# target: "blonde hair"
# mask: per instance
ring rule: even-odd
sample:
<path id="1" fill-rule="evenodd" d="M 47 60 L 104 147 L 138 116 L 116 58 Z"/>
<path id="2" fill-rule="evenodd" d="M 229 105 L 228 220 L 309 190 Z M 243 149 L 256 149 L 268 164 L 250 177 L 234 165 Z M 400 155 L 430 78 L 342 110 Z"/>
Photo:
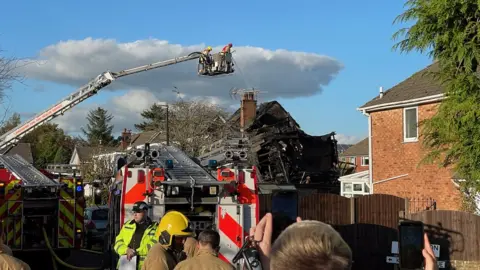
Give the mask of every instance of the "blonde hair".
<path id="1" fill-rule="evenodd" d="M 330 270 L 347 270 L 351 269 L 352 257 L 352 253 L 350 248 L 342 238 L 338 232 L 333 229 L 330 225 L 317 221 L 306 221 L 296 222 L 283 231 L 272 246 L 270 267 L 275 270 L 292 269 L 302 270 L 305 269 Z"/>

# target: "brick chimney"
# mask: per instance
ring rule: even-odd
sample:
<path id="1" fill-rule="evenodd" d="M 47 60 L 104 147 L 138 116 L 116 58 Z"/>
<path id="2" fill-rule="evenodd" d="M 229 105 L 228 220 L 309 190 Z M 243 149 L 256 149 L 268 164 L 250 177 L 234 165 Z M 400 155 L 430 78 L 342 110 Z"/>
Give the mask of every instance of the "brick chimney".
<path id="1" fill-rule="evenodd" d="M 256 118 L 257 103 L 256 98 L 255 91 L 247 91 L 249 92 L 244 92 L 242 97 L 240 111 L 241 115 L 240 116 L 240 128 L 243 132 L 243 129 L 252 123 Z"/>
<path id="2" fill-rule="evenodd" d="M 124 151 L 130 144 L 131 142 L 131 130 L 128 130 L 125 128 L 121 135 L 122 139 L 121 142 L 121 146 Z"/>

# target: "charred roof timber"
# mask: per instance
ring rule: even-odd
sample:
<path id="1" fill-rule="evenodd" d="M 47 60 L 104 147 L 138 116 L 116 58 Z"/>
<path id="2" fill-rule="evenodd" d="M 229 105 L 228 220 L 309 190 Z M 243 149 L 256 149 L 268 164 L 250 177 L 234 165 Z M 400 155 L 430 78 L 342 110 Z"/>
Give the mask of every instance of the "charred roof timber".
<path id="1" fill-rule="evenodd" d="M 222 165 L 235 161 L 224 153 L 241 153 L 241 151 L 248 151 L 245 164 L 256 166 L 259 183 L 284 184 L 313 184 L 320 185 L 330 192 L 335 192 L 339 187 L 338 179 L 339 175 L 336 166 L 338 162 L 337 145 L 333 132 L 322 136 L 311 136 L 302 131 L 299 125 L 277 101 L 273 101 L 261 104 L 254 113 L 255 117 L 244 129 L 246 138 L 242 136 L 241 128 L 244 123 L 245 107 L 242 100 L 242 106 L 227 122 L 231 131 L 228 137 L 218 141 L 206 148 L 199 159 L 203 166 L 207 166 L 209 160 L 216 160 L 218 165 Z M 237 162 L 242 160 L 238 158 Z"/>

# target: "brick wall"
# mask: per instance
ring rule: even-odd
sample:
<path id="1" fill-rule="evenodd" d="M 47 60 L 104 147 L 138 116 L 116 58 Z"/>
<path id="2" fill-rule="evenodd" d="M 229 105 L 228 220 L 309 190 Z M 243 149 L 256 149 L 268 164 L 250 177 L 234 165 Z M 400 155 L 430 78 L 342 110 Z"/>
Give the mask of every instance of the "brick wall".
<path id="1" fill-rule="evenodd" d="M 451 174 L 449 170 L 441 168 L 434 164 L 422 165 L 418 166 L 425 154 L 421 142 L 421 128 L 419 128 L 420 142 L 403 142 L 403 108 L 371 113 L 372 127 L 372 148 L 373 178 L 373 183 L 405 174 L 409 176 L 399 178 L 381 183 L 374 184 L 374 193 L 378 193 L 389 194 L 401 197 L 412 198 L 434 198 L 437 202 L 437 209 L 450 210 L 459 210 L 461 207 L 461 197 L 459 192 L 451 180 Z M 426 104 L 418 107 L 418 121 L 420 122 L 434 115 L 437 104 Z"/>
<path id="2" fill-rule="evenodd" d="M 355 156 L 355 168 L 354 173 L 365 171 L 369 169 L 369 166 L 362 166 L 362 156 Z M 351 156 L 346 156 L 348 157 L 343 156 L 339 158 L 343 161 L 350 162 L 350 160 Z M 368 158 L 368 155 L 367 156 Z"/>
<path id="3" fill-rule="evenodd" d="M 362 156 L 356 156 L 355 159 L 356 169 L 355 167 L 355 172 L 360 172 L 365 171 L 369 169 L 369 168 L 368 164 L 367 166 L 362 166 Z"/>

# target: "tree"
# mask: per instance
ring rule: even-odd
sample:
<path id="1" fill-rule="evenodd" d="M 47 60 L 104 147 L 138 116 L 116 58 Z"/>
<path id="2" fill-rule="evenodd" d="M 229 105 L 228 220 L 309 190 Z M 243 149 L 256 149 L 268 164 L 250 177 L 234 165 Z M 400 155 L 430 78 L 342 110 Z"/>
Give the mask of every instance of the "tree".
<path id="1" fill-rule="evenodd" d="M 19 81 L 23 78 L 16 71 L 18 65 L 18 60 L 14 58 L 12 58 L 6 57 L 1 55 L 2 51 L 0 49 L 0 100 L 3 100 L 5 90 L 9 89 L 14 81 Z"/>
<path id="2" fill-rule="evenodd" d="M 59 128 L 56 124 L 51 123 L 47 123 L 38 127 L 26 135 L 21 140 L 21 142 L 30 143 L 32 146 L 34 162 L 35 166 L 41 168 L 45 168 L 47 164 L 56 163 L 64 164 L 68 162 L 73 151 L 74 145 L 73 139 L 65 134 L 63 130 Z"/>
<path id="3" fill-rule="evenodd" d="M 184 151 L 188 154 L 194 157 L 200 155 L 200 149 L 204 146 L 210 144 L 223 136 L 226 126 L 222 121 L 219 121 L 219 116 L 227 118 L 228 112 L 224 109 L 218 106 L 212 104 L 205 100 L 196 100 L 188 101 L 180 100 L 171 105 L 170 106 L 171 115 L 169 117 L 170 140 L 176 143 Z"/>
<path id="4" fill-rule="evenodd" d="M 193 157 L 199 154 L 201 147 L 211 143 L 222 136 L 225 126 L 223 122 L 219 120 L 219 116 L 227 119 L 228 112 L 219 106 L 213 105 L 206 100 L 192 100 L 188 101 L 181 100 L 169 105 L 168 129 L 169 128 L 170 141 L 175 143 L 184 151 Z M 141 114 L 146 121 L 140 124 L 136 125 L 136 128 L 142 131 L 157 130 L 166 132 L 166 107 L 155 104 Z"/>
<path id="5" fill-rule="evenodd" d="M 480 188 L 480 82 L 478 74 L 480 58 L 480 10 L 479 3 L 475 0 L 409 0 L 406 4 L 408 8 L 404 13 L 397 17 L 396 22 L 402 22 L 415 21 L 412 27 L 402 29 L 395 34 L 394 38 L 405 37 L 394 47 L 402 52 L 419 51 L 428 54 L 438 61 L 439 71 L 433 74 L 438 81 L 443 85 L 447 99 L 443 101 L 434 117 L 421 123 L 424 145 L 428 151 L 424 161 L 431 162 L 437 162 L 444 167 L 451 167 L 466 180 L 462 185 L 465 194 L 478 193 Z"/>
<path id="6" fill-rule="evenodd" d="M 9 131 L 18 126 L 21 122 L 20 114 L 16 113 L 14 113 L 4 122 L 0 128 L 0 134 L 4 134 Z"/>
<path id="7" fill-rule="evenodd" d="M 87 117 L 88 123 L 86 129 L 82 128 L 82 131 L 86 137 L 89 145 L 91 146 L 104 145 L 106 146 L 114 144 L 114 138 L 112 135 L 113 125 L 110 125 L 111 120 L 114 118 L 108 111 L 100 107 L 97 108 L 89 112 Z"/>
<path id="8" fill-rule="evenodd" d="M 142 111 L 141 115 L 145 121 L 139 124 L 135 124 L 136 129 L 143 132 L 148 131 L 155 131 L 165 129 L 166 125 L 166 107 L 155 103 L 149 109 Z"/>

